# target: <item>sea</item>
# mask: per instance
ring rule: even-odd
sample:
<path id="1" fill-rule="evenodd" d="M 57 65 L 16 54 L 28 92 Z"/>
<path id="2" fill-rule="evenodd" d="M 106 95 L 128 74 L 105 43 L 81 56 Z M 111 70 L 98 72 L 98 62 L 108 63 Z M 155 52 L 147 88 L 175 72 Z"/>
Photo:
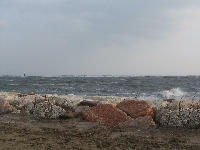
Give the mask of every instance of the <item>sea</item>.
<path id="1" fill-rule="evenodd" d="M 200 100 L 200 76 L 111 76 L 107 75 L 99 76 L 89 76 L 85 75 L 75 76 L 72 75 L 68 76 L 62 76 L 53 76 L 49 77 L 41 76 L 0 76 L 0 92 L 18 92 L 23 94 L 27 94 L 33 92 L 39 94 L 51 94 L 66 95 L 71 94 L 83 96 L 107 96 L 130 97 L 142 99 L 195 99 Z"/>

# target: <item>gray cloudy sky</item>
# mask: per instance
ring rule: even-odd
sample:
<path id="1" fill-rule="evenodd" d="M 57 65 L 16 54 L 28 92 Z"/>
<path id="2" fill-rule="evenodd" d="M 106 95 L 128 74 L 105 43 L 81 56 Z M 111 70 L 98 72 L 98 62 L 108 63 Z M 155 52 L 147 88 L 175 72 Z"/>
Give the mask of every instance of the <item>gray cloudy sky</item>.
<path id="1" fill-rule="evenodd" d="M 41 75 L 45 76 L 58 75 L 157 75 L 200 75 L 200 1 L 194 0 L 96 0 L 0 0 L 0 75 L 22 75 L 25 73 L 28 75 Z"/>

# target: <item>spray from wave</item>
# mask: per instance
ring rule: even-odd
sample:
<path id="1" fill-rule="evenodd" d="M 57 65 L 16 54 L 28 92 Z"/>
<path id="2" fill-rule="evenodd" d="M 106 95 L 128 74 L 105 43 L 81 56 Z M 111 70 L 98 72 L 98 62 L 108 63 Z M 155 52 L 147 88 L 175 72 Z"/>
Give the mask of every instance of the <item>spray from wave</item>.
<path id="1" fill-rule="evenodd" d="M 177 87 L 178 88 L 173 88 L 170 90 L 165 90 L 160 92 L 160 94 L 161 94 L 163 98 L 168 99 L 170 98 L 175 99 L 183 99 L 181 98 L 189 97 L 189 94 L 186 92 Z"/>

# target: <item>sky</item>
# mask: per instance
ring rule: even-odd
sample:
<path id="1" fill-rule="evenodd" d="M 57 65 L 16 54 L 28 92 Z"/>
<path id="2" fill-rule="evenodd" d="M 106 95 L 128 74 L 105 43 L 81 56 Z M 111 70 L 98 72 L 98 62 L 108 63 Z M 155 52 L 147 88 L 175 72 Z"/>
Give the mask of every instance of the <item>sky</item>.
<path id="1" fill-rule="evenodd" d="M 135 76 L 156 75 L 176 75 L 180 76 L 189 75 L 200 75 L 200 13 L 200 1 L 196 0 L 125 0 L 41 0 L 0 0 L 0 75 L 22 75 L 25 73 L 29 75 L 54 76 L 61 75 L 131 75 Z"/>

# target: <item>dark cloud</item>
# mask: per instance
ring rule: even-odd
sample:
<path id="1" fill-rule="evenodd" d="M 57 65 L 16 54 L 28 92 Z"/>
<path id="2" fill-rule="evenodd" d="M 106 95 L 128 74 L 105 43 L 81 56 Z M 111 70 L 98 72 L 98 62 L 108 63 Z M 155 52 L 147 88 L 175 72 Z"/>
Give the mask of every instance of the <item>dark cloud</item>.
<path id="1" fill-rule="evenodd" d="M 156 75 L 160 73 L 162 66 L 166 66 L 167 62 L 159 51 L 167 52 L 166 45 L 173 39 L 177 40 L 177 46 L 169 47 L 175 51 L 181 42 L 188 42 L 187 38 L 179 41 L 178 37 L 187 33 L 192 35 L 192 31 L 187 29 L 194 26 L 195 20 L 199 15 L 197 11 L 195 18 L 191 17 L 193 12 L 189 14 L 191 24 L 186 24 L 188 18 L 181 12 L 185 10 L 199 10 L 199 2 L 195 1 L 179 0 L 170 1 L 166 0 L 163 1 L 157 0 L 150 1 L 146 0 L 124 1 L 118 0 L 103 1 L 95 0 L 94 1 L 88 0 L 81 1 L 79 0 L 37 0 L 31 0 L 27 1 L 23 0 L 14 0 L 6 1 L 0 0 L 0 74 L 20 74 L 24 70 L 30 74 L 40 74 L 44 75 L 55 74 L 68 74 L 68 68 L 74 74 L 106 74 L 126 74 L 136 73 L 127 65 L 131 63 L 135 64 L 139 63 L 144 67 L 139 68 L 135 67 L 139 74 L 151 74 L 147 66 L 139 60 L 146 59 L 147 63 L 152 64 L 150 68 L 155 68 Z M 162 63 L 156 63 L 156 57 L 160 57 L 159 61 L 164 60 Z M 176 60 L 175 55 L 171 54 L 169 56 Z M 187 53 L 185 48 L 182 53 Z M 186 25 L 182 27 L 182 21 Z M 118 69 L 119 65 L 123 69 Z M 150 53 L 156 53 L 155 56 Z"/>

